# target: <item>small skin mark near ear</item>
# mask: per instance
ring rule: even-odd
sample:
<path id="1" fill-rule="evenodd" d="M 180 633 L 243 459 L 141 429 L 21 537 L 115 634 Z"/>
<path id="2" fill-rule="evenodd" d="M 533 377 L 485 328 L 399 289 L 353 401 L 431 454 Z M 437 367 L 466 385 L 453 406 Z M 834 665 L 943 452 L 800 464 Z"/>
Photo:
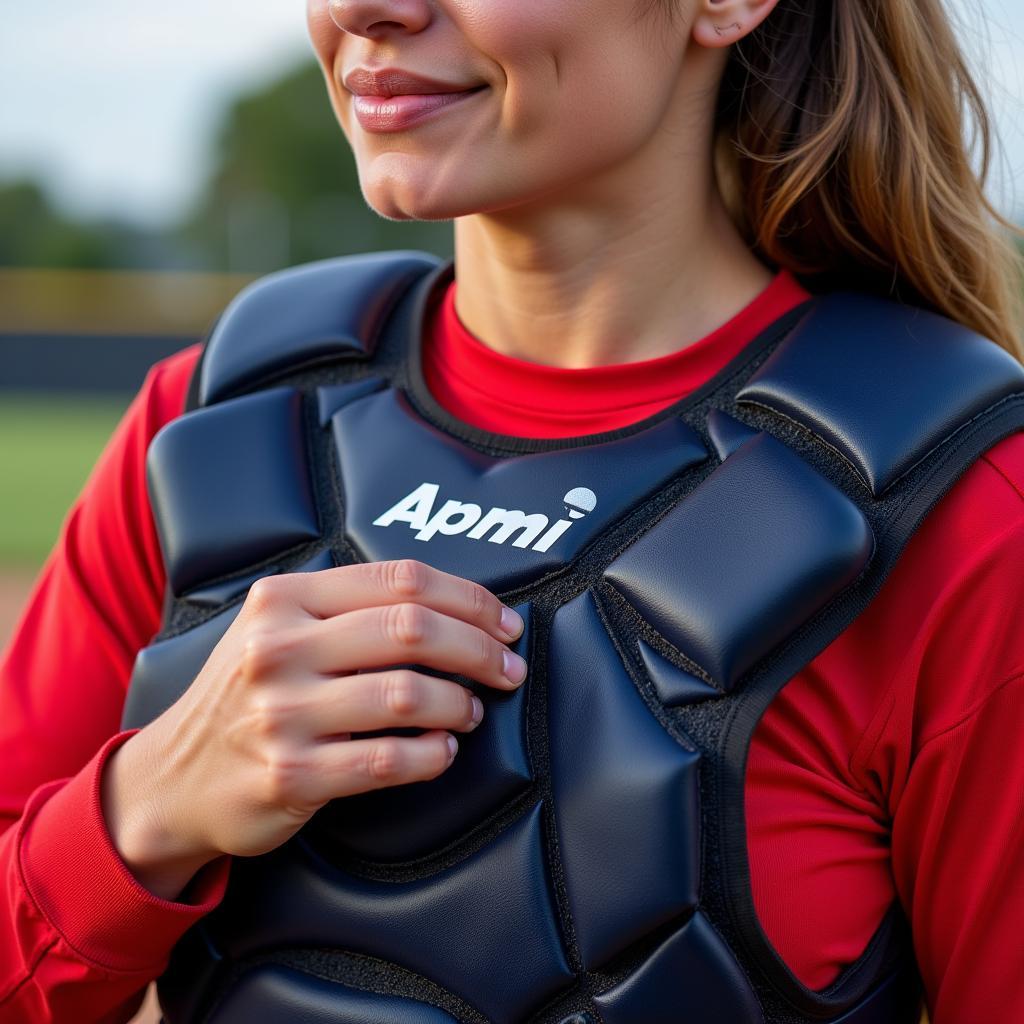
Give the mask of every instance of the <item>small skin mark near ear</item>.
<path id="1" fill-rule="evenodd" d="M 739 22 L 735 22 L 727 26 L 723 27 L 717 25 L 713 26 L 716 33 L 720 36 L 724 35 L 726 32 L 735 29 L 740 31 L 742 27 Z"/>

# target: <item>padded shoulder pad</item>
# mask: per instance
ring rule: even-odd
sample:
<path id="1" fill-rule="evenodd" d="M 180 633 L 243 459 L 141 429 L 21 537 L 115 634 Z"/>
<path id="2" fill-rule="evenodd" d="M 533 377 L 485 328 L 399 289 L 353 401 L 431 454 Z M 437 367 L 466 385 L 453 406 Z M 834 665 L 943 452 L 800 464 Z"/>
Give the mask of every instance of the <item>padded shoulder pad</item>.
<path id="1" fill-rule="evenodd" d="M 395 302 L 416 279 L 443 263 L 437 256 L 423 252 L 404 250 L 333 258 L 303 265 L 264 276 L 243 289 L 227 307 L 209 340 L 202 364 L 198 403 L 203 407 L 233 394 L 279 370 L 330 357 L 364 358 L 372 355 L 378 331 Z"/>
<path id="2" fill-rule="evenodd" d="M 1012 395 L 1024 393 L 1024 366 L 992 341 L 947 318 L 925 310 L 861 294 L 837 293 L 818 299 L 801 322 L 736 394 L 737 401 L 762 405 L 802 425 L 844 457 L 876 498 L 964 424 L 991 406 Z"/>

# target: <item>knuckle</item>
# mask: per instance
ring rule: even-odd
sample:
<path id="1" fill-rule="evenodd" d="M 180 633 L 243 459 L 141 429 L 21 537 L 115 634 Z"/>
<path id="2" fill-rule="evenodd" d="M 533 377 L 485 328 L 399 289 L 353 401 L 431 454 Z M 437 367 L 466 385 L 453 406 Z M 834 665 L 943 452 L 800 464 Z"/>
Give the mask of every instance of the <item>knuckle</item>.
<path id="1" fill-rule="evenodd" d="M 388 607 L 385 611 L 386 632 L 391 640 L 403 647 L 414 647 L 424 640 L 427 628 L 427 618 L 426 611 L 422 606 L 408 602 L 402 602 Z"/>
<path id="2" fill-rule="evenodd" d="M 269 804 L 278 806 L 292 803 L 298 798 L 301 787 L 300 783 L 306 767 L 301 758 L 294 752 L 282 744 L 277 744 L 266 753 L 263 769 L 263 798 Z"/>
<path id="3" fill-rule="evenodd" d="M 261 627 L 249 629 L 243 642 L 241 658 L 243 676 L 251 681 L 264 677 L 287 661 L 295 652 L 301 639 L 292 631 Z"/>
<path id="4" fill-rule="evenodd" d="M 265 739 L 271 739 L 277 737 L 281 731 L 282 720 L 275 702 L 268 696 L 259 696 L 252 700 L 249 717 L 250 730 L 256 735 Z"/>
<path id="5" fill-rule="evenodd" d="M 382 702 L 386 710 L 399 717 L 407 717 L 416 713 L 422 705 L 422 683 L 413 671 L 403 669 L 386 673 L 382 678 Z"/>
<path id="6" fill-rule="evenodd" d="M 491 612 L 491 601 L 489 593 L 481 585 L 470 582 L 469 587 L 469 606 L 473 617 L 479 621 L 483 621 L 489 617 Z"/>
<path id="7" fill-rule="evenodd" d="M 250 681 L 255 680 L 264 675 L 271 663 L 271 653 L 273 645 L 272 635 L 270 631 L 264 628 L 249 629 L 244 638 L 242 644 L 240 662 L 242 677 Z"/>
<path id="8" fill-rule="evenodd" d="M 265 576 L 258 579 L 250 586 L 245 602 L 246 607 L 251 611 L 257 613 L 265 612 L 275 607 L 278 603 L 283 588 L 281 577 Z"/>
<path id="9" fill-rule="evenodd" d="M 299 703 L 269 689 L 257 690 L 251 698 L 248 707 L 248 713 L 244 719 L 249 731 L 264 741 L 274 741 L 283 739 L 287 734 L 297 712 L 302 711 Z"/>
<path id="10" fill-rule="evenodd" d="M 426 590 L 428 582 L 428 568 L 423 562 L 410 558 L 402 558 L 386 563 L 388 567 L 388 589 L 393 593 L 399 596 L 409 598 L 420 596 Z"/>
<path id="11" fill-rule="evenodd" d="M 481 630 L 478 636 L 478 661 L 485 672 L 501 674 L 502 664 L 501 647 Z"/>
<path id="12" fill-rule="evenodd" d="M 396 738 L 382 737 L 370 745 L 367 752 L 365 770 L 368 777 L 375 782 L 385 784 L 392 783 L 400 779 L 404 760 L 401 749 Z"/>

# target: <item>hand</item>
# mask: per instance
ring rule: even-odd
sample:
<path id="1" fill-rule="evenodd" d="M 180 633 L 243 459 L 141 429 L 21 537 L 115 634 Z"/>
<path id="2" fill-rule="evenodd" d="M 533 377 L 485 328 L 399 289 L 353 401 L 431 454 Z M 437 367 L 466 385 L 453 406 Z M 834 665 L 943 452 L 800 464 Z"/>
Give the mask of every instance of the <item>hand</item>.
<path id="1" fill-rule="evenodd" d="M 381 787 L 434 778 L 451 765 L 458 744 L 451 732 L 475 729 L 484 711 L 479 700 L 460 684 L 394 665 L 414 664 L 460 674 L 501 690 L 513 689 L 525 679 L 526 663 L 506 645 L 522 633 L 522 620 L 482 586 L 413 560 L 397 560 L 261 578 L 253 584 L 239 613 L 186 693 L 168 710 L 121 746 L 105 765 L 102 801 L 110 835 L 122 858 L 142 884 L 166 898 L 175 898 L 198 868 L 222 854 L 256 856 L 282 845 L 327 801 Z M 426 728 L 424 734 L 351 739 L 351 733 L 410 726 Z"/>

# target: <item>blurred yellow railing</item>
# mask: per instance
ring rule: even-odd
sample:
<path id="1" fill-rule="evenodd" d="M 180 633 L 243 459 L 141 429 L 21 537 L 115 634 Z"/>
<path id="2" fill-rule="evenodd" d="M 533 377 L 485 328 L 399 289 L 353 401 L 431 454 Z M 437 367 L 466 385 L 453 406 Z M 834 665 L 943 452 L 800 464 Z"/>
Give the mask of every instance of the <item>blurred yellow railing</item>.
<path id="1" fill-rule="evenodd" d="M 167 271 L 76 271 L 0 268 L 0 333 L 49 333 L 196 336 L 203 334 L 231 298 L 253 278 L 249 275 Z"/>

